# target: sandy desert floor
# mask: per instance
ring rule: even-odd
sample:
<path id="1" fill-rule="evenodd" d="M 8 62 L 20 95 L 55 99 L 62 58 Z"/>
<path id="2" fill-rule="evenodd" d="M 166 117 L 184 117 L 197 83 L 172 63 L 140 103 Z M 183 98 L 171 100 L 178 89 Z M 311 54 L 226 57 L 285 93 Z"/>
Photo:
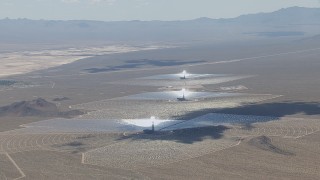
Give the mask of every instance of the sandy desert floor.
<path id="1" fill-rule="evenodd" d="M 319 48 L 311 47 L 304 49 L 298 46 L 285 47 L 281 46 L 273 47 L 238 47 L 231 49 L 224 56 L 220 48 L 208 47 L 151 50 L 143 52 L 139 51 L 121 54 L 105 55 L 84 59 L 65 65 L 56 67 L 51 71 L 44 70 L 10 77 L 12 80 L 39 85 L 26 87 L 12 86 L 1 91 L 1 105 L 42 97 L 53 102 L 54 98 L 68 97 L 63 101 L 55 102 L 60 109 L 85 109 L 90 113 L 70 119 L 57 118 L 9 117 L 0 117 L 0 179 L 58 179 L 133 179 L 319 179 L 320 108 L 319 103 Z M 151 77 L 182 72 L 183 69 L 200 74 L 218 74 L 222 75 L 190 80 L 184 85 L 180 79 L 168 81 L 160 78 L 152 82 Z M 202 92 L 210 92 L 208 96 L 180 102 L 173 95 L 182 86 L 188 86 L 190 91 Z M 173 120 L 164 126 L 156 126 L 156 133 L 152 134 L 141 133 L 146 126 L 137 126 L 139 120 L 151 119 L 153 115 L 159 120 Z M 75 55 L 79 52 L 63 52 L 69 55 Z M 226 95 L 219 97 L 213 95 L 222 92 Z M 174 97 L 168 100 L 167 96 Z"/>
<path id="2" fill-rule="evenodd" d="M 137 47 L 126 45 L 119 45 L 117 46 L 105 46 L 99 47 L 77 48 L 69 48 L 62 50 L 61 49 L 57 50 L 26 51 L 20 52 L 1 53 L 0 56 L 1 65 L 0 68 L 0 78 L 13 75 L 22 74 L 44 69 L 47 69 L 58 66 L 71 63 L 81 59 L 102 55 L 118 53 L 123 53 L 136 51 L 157 49 L 160 48 L 165 48 L 160 46 L 144 46 Z"/>

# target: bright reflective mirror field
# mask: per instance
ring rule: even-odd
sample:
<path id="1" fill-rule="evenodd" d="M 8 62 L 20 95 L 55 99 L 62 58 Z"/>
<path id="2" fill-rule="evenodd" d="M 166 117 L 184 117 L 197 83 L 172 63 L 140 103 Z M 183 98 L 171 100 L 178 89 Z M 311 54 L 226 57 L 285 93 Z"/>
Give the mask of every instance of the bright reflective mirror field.
<path id="1" fill-rule="evenodd" d="M 175 0 L 32 0 L 25 1 L 12 0 L 1 0 L 0 5 L 0 180 L 33 180 L 142 179 L 296 179 L 320 179 L 320 155 L 320 99 L 319 95 L 320 85 L 320 4 L 318 0 L 261 0 L 257 1 Z"/>

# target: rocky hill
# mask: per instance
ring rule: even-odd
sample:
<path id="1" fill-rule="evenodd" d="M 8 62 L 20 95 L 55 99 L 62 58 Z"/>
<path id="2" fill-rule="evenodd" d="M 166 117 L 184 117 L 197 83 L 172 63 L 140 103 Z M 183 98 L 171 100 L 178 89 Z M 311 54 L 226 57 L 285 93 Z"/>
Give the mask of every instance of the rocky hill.
<path id="1" fill-rule="evenodd" d="M 49 102 L 44 99 L 40 98 L 37 99 L 29 101 L 25 101 L 17 102 L 7 106 L 0 107 L 0 116 L 24 117 L 28 116 L 43 117 L 59 117 L 70 118 L 75 116 L 84 114 L 84 112 L 78 110 L 64 111 L 59 110 L 57 106 L 53 103 Z"/>

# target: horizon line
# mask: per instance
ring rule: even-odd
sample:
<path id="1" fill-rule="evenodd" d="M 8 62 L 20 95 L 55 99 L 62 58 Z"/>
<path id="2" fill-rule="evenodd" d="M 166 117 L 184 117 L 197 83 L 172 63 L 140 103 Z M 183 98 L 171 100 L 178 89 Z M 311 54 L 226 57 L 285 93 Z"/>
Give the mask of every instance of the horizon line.
<path id="1" fill-rule="evenodd" d="M 199 17 L 191 19 L 169 20 L 162 20 L 158 19 L 150 20 L 141 20 L 137 19 L 127 20 L 104 20 L 84 19 L 64 19 L 66 20 L 60 19 L 36 19 L 21 17 L 17 18 L 3 17 L 0 21 L 5 20 L 21 20 L 40 21 L 82 21 L 101 22 L 169 22 L 188 21 L 192 21 L 204 19 L 209 20 L 222 20 L 233 19 L 238 18 L 242 16 L 253 15 L 261 14 L 265 14 L 277 12 L 283 10 L 295 8 L 310 9 L 320 9 L 320 7 L 306 7 L 296 6 L 292 6 L 290 7 L 277 9 L 277 10 L 267 12 L 263 12 L 253 13 L 243 14 L 233 17 L 225 17 L 217 18 L 203 17 Z"/>

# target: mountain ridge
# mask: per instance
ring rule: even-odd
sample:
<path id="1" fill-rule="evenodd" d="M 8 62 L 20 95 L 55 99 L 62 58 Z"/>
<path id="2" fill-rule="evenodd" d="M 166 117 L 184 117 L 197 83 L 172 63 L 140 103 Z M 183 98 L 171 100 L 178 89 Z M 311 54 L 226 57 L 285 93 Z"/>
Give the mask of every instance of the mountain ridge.
<path id="1" fill-rule="evenodd" d="M 247 38 L 249 33 L 256 32 L 261 32 L 278 31 L 280 32 L 307 31 L 299 34 L 314 35 L 319 30 L 320 24 L 320 8 L 310 8 L 292 7 L 269 13 L 263 13 L 243 15 L 235 18 L 225 19 L 213 19 L 204 17 L 191 20 L 179 21 L 111 21 L 107 22 L 101 21 L 79 20 L 70 20 L 66 21 L 58 20 L 40 20 L 18 19 L 4 19 L 0 20 L 0 38 L 4 42 L 45 42 L 74 41 L 97 41 L 120 42 L 141 41 L 145 42 L 170 41 L 183 41 L 206 40 L 216 41 L 216 39 L 227 39 L 231 40 Z M 308 27 L 311 25 L 316 27 Z"/>
<path id="2" fill-rule="evenodd" d="M 293 6 L 293 7 L 284 8 L 274 11 L 270 12 L 266 12 L 252 13 L 240 15 L 236 17 L 232 18 L 218 18 L 202 17 L 186 20 L 168 20 L 170 21 L 162 20 L 134 20 L 114 21 L 93 20 L 83 20 L 79 19 L 67 20 L 58 20 L 36 19 L 20 18 L 14 19 L 10 18 L 6 18 L 0 19 L 0 21 L 13 21 L 11 20 L 20 21 L 39 21 L 46 22 L 44 21 L 61 22 L 85 22 L 106 23 L 113 23 L 126 22 L 124 23 L 133 22 L 137 22 L 135 23 L 144 22 L 177 22 L 198 21 L 215 21 L 230 20 L 237 19 L 250 16 L 265 15 L 276 14 L 278 15 L 284 13 L 292 14 L 293 13 L 299 13 L 299 15 L 307 13 L 320 13 L 320 6 L 319 8 L 301 7 L 297 6 Z"/>

